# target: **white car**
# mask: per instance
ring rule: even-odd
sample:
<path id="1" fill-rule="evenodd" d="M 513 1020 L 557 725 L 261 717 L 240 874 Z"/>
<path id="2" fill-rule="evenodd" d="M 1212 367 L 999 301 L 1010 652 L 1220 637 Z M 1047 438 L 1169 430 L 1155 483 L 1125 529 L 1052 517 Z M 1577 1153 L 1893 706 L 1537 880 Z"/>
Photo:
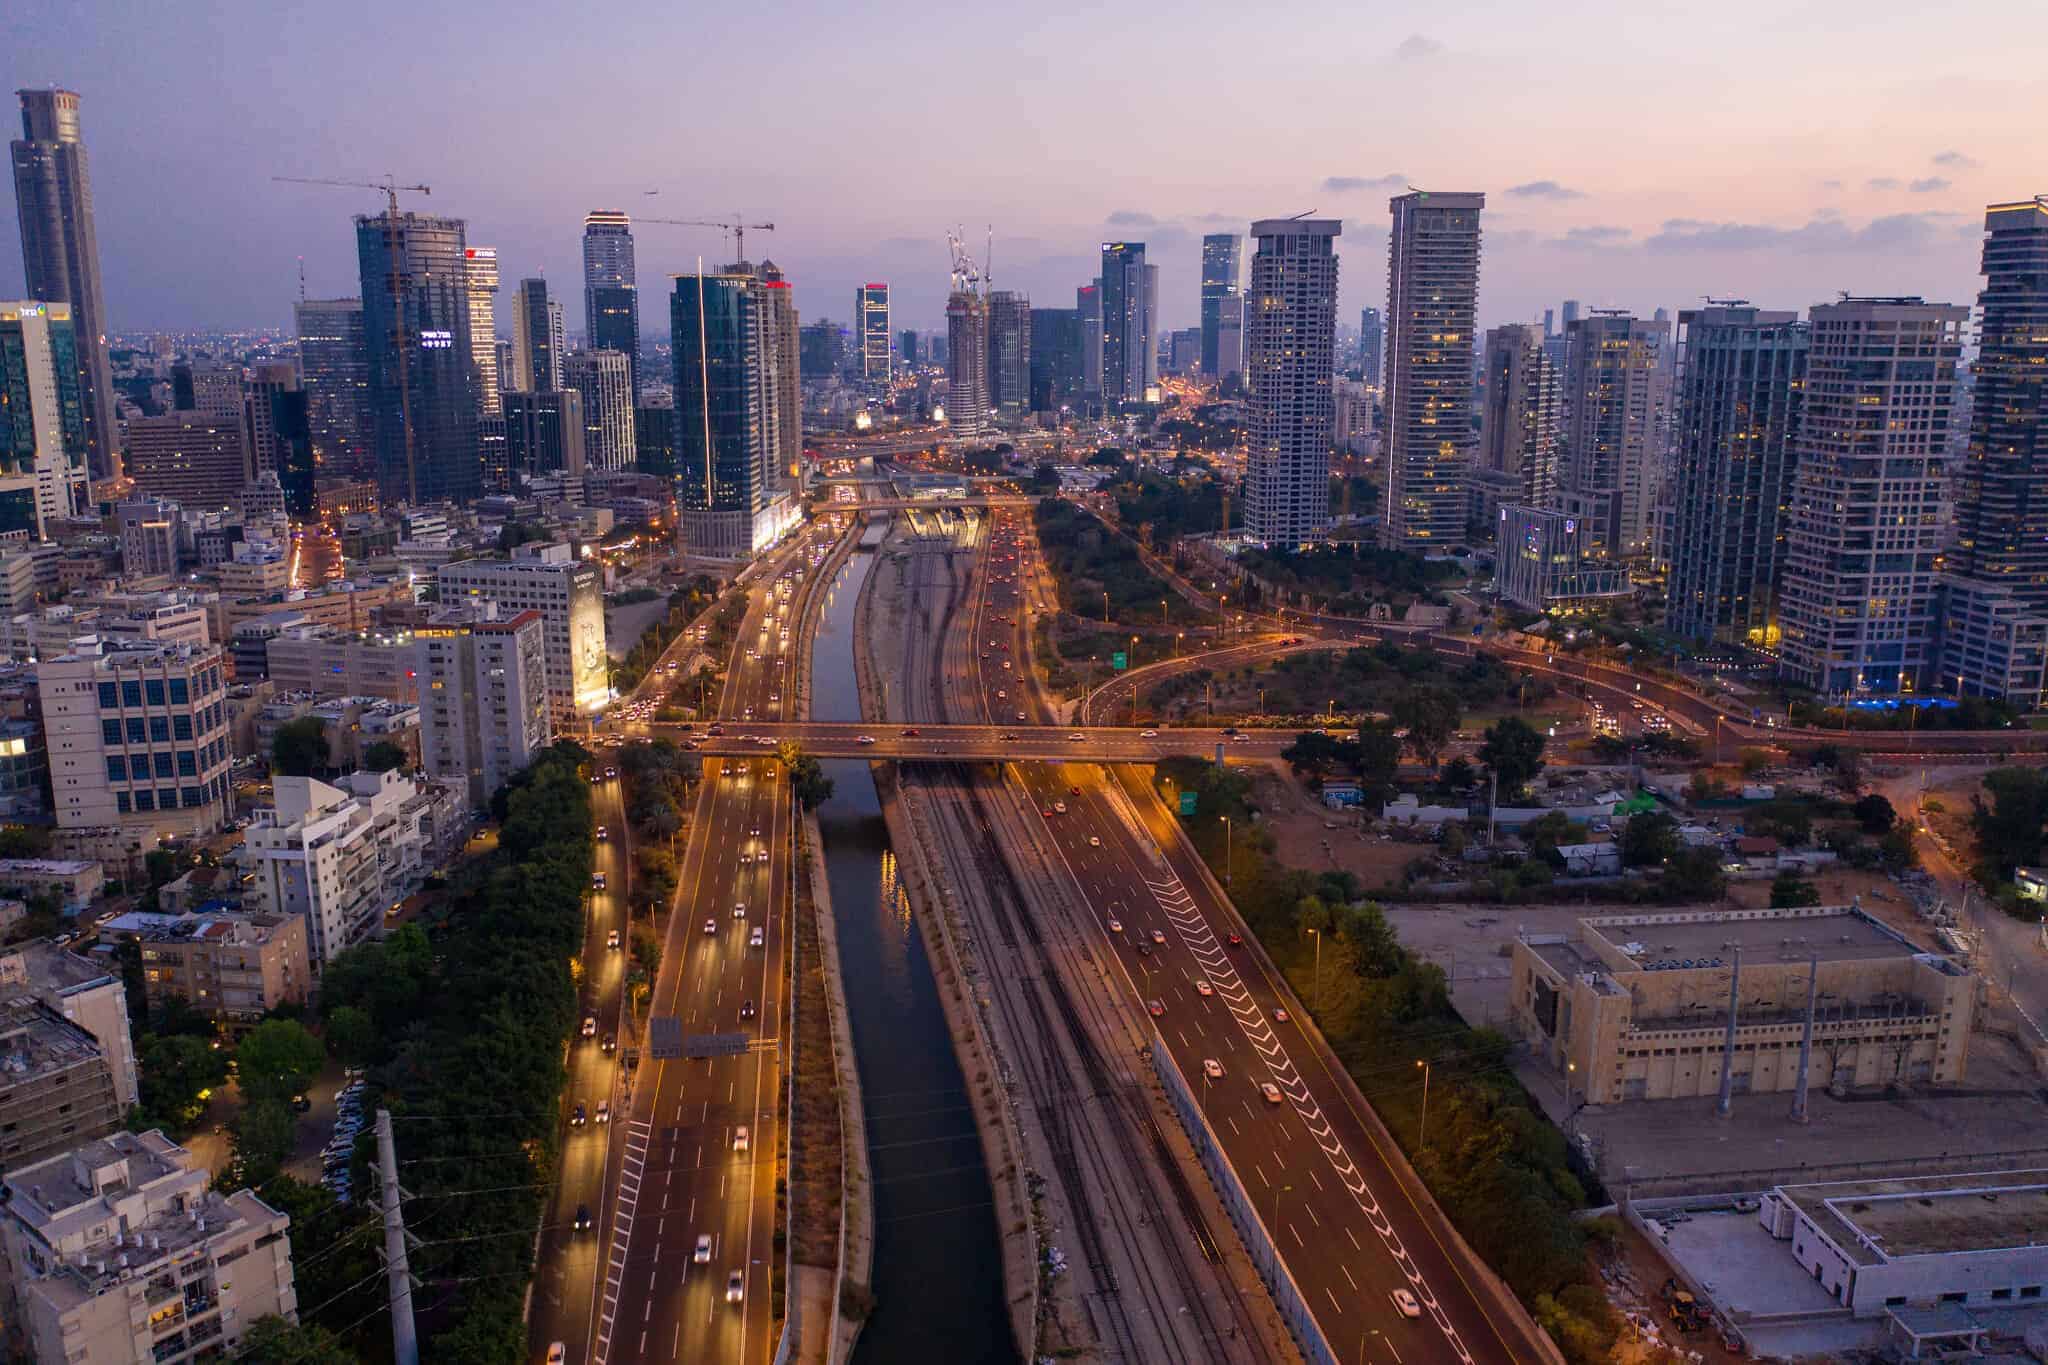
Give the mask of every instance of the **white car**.
<path id="1" fill-rule="evenodd" d="M 584 1021 L 582 1027 L 582 1036 L 588 1038 L 596 1036 L 597 1022 L 594 1015 L 589 1015 Z"/>
<path id="2" fill-rule="evenodd" d="M 726 1301 L 731 1304 L 739 1304 L 743 1302 L 745 1293 L 743 1272 L 735 1268 L 729 1274 L 725 1293 Z"/>
<path id="3" fill-rule="evenodd" d="M 731 916 L 735 919 L 745 919 L 747 915 L 747 906 L 743 903 L 736 903 L 733 908 Z"/>
<path id="4" fill-rule="evenodd" d="M 1205 979 L 1197 979 L 1194 984 L 1198 995 L 1206 998 L 1213 996 L 1214 992 L 1211 983 Z"/>
<path id="5" fill-rule="evenodd" d="M 877 743 L 874 737 L 867 735 L 861 735 L 857 737 L 857 743 L 864 746 L 873 744 Z"/>
<path id="6" fill-rule="evenodd" d="M 611 949 L 617 949 L 621 947 L 622 940 L 621 933 L 617 928 L 608 932 L 607 947 Z"/>
<path id="7" fill-rule="evenodd" d="M 1222 1065 L 1217 1059 L 1209 1058 L 1203 1060 L 1203 1069 L 1205 1076 L 1212 1080 L 1219 1080 L 1223 1078 L 1224 1072 Z"/>
<path id="8" fill-rule="evenodd" d="M 1069 742 L 1078 743 L 1086 742 L 1086 738 L 1085 734 L 1077 732 L 1069 735 Z"/>
<path id="9" fill-rule="evenodd" d="M 764 929 L 760 926 L 755 926 L 752 930 L 750 936 L 750 946 L 758 948 L 765 945 Z"/>
<path id="10" fill-rule="evenodd" d="M 1269 1105 L 1277 1106 L 1282 1104 L 1284 1098 L 1279 1088 L 1271 1082 L 1265 1082 L 1260 1085 L 1261 1094 Z"/>
<path id="11" fill-rule="evenodd" d="M 564 1342 L 558 1341 L 551 1343 L 547 1349 L 545 1360 L 545 1365 L 565 1365 L 566 1357 L 566 1347 Z"/>
<path id="12" fill-rule="evenodd" d="M 732 1141 L 732 1150 L 737 1153 L 747 1153 L 750 1149 L 750 1135 L 748 1126 L 743 1125 L 736 1127 Z"/>
<path id="13" fill-rule="evenodd" d="M 714 918 L 707 918 L 704 922 L 704 928 L 703 932 L 707 935 L 715 935 L 717 931 L 716 922 Z"/>
<path id="14" fill-rule="evenodd" d="M 1056 801 L 1053 807 L 1054 811 L 1059 814 L 1063 814 L 1067 813 L 1068 808 L 1065 802 L 1061 801 Z"/>
<path id="15" fill-rule="evenodd" d="M 595 832 L 595 838 L 599 841 L 608 841 L 608 831 L 606 826 L 602 825 L 597 825 Z"/>
<path id="16" fill-rule="evenodd" d="M 602 1124 L 610 1121 L 611 1113 L 609 1102 L 601 1099 L 597 1104 L 594 1117 L 595 1122 Z"/>
<path id="17" fill-rule="evenodd" d="M 1109 932 L 1114 933 L 1123 933 L 1123 925 L 1120 919 L 1113 916 L 1108 919 L 1107 924 Z"/>
<path id="18" fill-rule="evenodd" d="M 1153 729 L 1146 729 L 1141 732 L 1141 737 L 1149 739 L 1158 738 L 1158 732 Z"/>
<path id="19" fill-rule="evenodd" d="M 1413 1319 L 1418 1318 L 1422 1315 L 1421 1307 L 1412 1292 L 1405 1287 L 1396 1289 L 1391 1292 L 1391 1298 L 1398 1311 L 1405 1317 Z"/>
<path id="20" fill-rule="evenodd" d="M 1099 836 L 1090 836 L 1089 841 L 1089 846 L 1093 848 L 1099 848 L 1102 846 Z"/>
<path id="21" fill-rule="evenodd" d="M 708 1234 L 700 1234 L 696 1240 L 693 1256 L 693 1261 L 698 1264 L 707 1264 L 711 1261 L 713 1244 L 712 1237 Z"/>
<path id="22" fill-rule="evenodd" d="M 768 864 L 771 860 L 771 854 L 769 850 L 765 849 L 759 851 L 756 857 L 757 864 Z"/>

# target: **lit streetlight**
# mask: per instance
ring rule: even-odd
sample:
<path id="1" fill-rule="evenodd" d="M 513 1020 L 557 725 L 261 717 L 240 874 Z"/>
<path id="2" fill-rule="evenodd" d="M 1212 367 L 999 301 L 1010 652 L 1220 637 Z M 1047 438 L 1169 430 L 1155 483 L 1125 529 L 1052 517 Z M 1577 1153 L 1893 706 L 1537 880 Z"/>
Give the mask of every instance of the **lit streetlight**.
<path id="1" fill-rule="evenodd" d="M 1224 880 L 1227 887 L 1231 882 L 1232 854 L 1232 839 L 1233 831 L 1231 818 L 1227 816 L 1221 816 L 1222 821 L 1226 826 L 1226 857 L 1224 873 Z"/>
<path id="2" fill-rule="evenodd" d="M 1431 1067 L 1428 1061 L 1417 1059 L 1416 1066 L 1424 1071 L 1424 1080 L 1419 1135 L 1419 1147 L 1426 1147 L 1426 1133 L 1427 1105 Z"/>

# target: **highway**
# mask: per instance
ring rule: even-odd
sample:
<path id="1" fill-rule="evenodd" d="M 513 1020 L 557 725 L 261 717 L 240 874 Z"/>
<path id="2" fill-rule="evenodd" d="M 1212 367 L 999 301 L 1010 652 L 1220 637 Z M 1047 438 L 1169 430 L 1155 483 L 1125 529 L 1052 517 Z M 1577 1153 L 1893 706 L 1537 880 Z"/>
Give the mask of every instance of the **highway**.
<path id="1" fill-rule="evenodd" d="M 650 1006 L 652 1017 L 673 1016 L 683 1035 L 743 1035 L 745 1051 L 713 1057 L 656 1059 L 643 1053 L 614 1140 L 613 1210 L 589 1360 L 763 1362 L 774 1352 L 771 1281 L 783 1073 L 777 1043 L 784 1021 L 792 812 L 780 764 L 758 755 L 748 759 L 707 759 Z M 849 517 L 808 528 L 750 580 L 748 605 L 721 698 L 721 715 L 771 714 L 795 698 L 799 628 L 808 586 Z M 732 1302 L 728 1278 L 737 1273 L 740 1302 Z M 699 1238 L 710 1239 L 704 1261 L 697 1260 Z"/>
<path id="2" fill-rule="evenodd" d="M 1246 730 L 1232 736 L 1220 729 L 1168 728 L 1150 732 L 1140 728 L 1057 726 L 1042 720 L 976 724 L 920 723 L 911 727 L 892 722 L 779 722 L 755 720 L 723 723 L 720 734 L 656 723 L 649 730 L 691 740 L 706 757 L 772 754 L 777 743 L 791 739 L 814 756 L 913 760 L 1032 759 L 1063 762 L 1084 758 L 1105 762 L 1150 763 L 1163 757 L 1189 754 L 1213 758 L 1220 744 L 1231 758 L 1272 758 L 1295 741 L 1299 729 Z"/>

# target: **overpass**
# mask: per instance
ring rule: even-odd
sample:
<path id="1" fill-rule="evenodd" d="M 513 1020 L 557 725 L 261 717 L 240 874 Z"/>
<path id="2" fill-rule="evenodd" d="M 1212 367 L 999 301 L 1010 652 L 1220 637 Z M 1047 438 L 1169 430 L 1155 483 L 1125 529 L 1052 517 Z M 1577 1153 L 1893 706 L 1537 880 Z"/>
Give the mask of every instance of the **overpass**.
<path id="1" fill-rule="evenodd" d="M 1149 731 L 1126 727 L 1076 727 L 925 724 L 909 727 L 886 723 L 745 721 L 724 723 L 722 736 L 662 723 L 646 727 L 654 734 L 698 741 L 698 752 L 705 757 L 758 757 L 773 753 L 779 743 L 790 740 L 813 757 L 947 761 L 986 760 L 1111 763 L 1149 763 L 1171 756 L 1215 757 L 1220 746 L 1229 757 L 1270 759 L 1295 741 L 1297 730 L 1249 730 L 1227 735 L 1222 729 L 1173 728 Z"/>
<path id="2" fill-rule="evenodd" d="M 967 509 L 984 510 L 1001 507 L 1032 507 L 1037 500 L 1027 495 L 974 493 L 959 497 L 936 496 L 917 498 L 889 497 L 850 502 L 827 500 L 818 503 L 819 512 L 854 512 L 907 510 L 940 511 L 951 509 Z"/>

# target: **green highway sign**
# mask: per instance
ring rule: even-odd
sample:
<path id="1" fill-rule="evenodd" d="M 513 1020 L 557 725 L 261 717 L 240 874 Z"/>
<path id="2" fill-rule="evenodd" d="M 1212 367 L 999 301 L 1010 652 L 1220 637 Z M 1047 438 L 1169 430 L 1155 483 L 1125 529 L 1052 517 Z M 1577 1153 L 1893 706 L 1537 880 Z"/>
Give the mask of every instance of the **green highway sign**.
<path id="1" fill-rule="evenodd" d="M 1191 791 L 1181 791 L 1179 795 L 1179 813 L 1183 816 L 1192 816 L 1196 814 L 1198 793 Z"/>
<path id="2" fill-rule="evenodd" d="M 1119 651 L 1112 654 L 1112 666 L 1114 670 L 1125 670 L 1128 665 L 1127 653 Z"/>

